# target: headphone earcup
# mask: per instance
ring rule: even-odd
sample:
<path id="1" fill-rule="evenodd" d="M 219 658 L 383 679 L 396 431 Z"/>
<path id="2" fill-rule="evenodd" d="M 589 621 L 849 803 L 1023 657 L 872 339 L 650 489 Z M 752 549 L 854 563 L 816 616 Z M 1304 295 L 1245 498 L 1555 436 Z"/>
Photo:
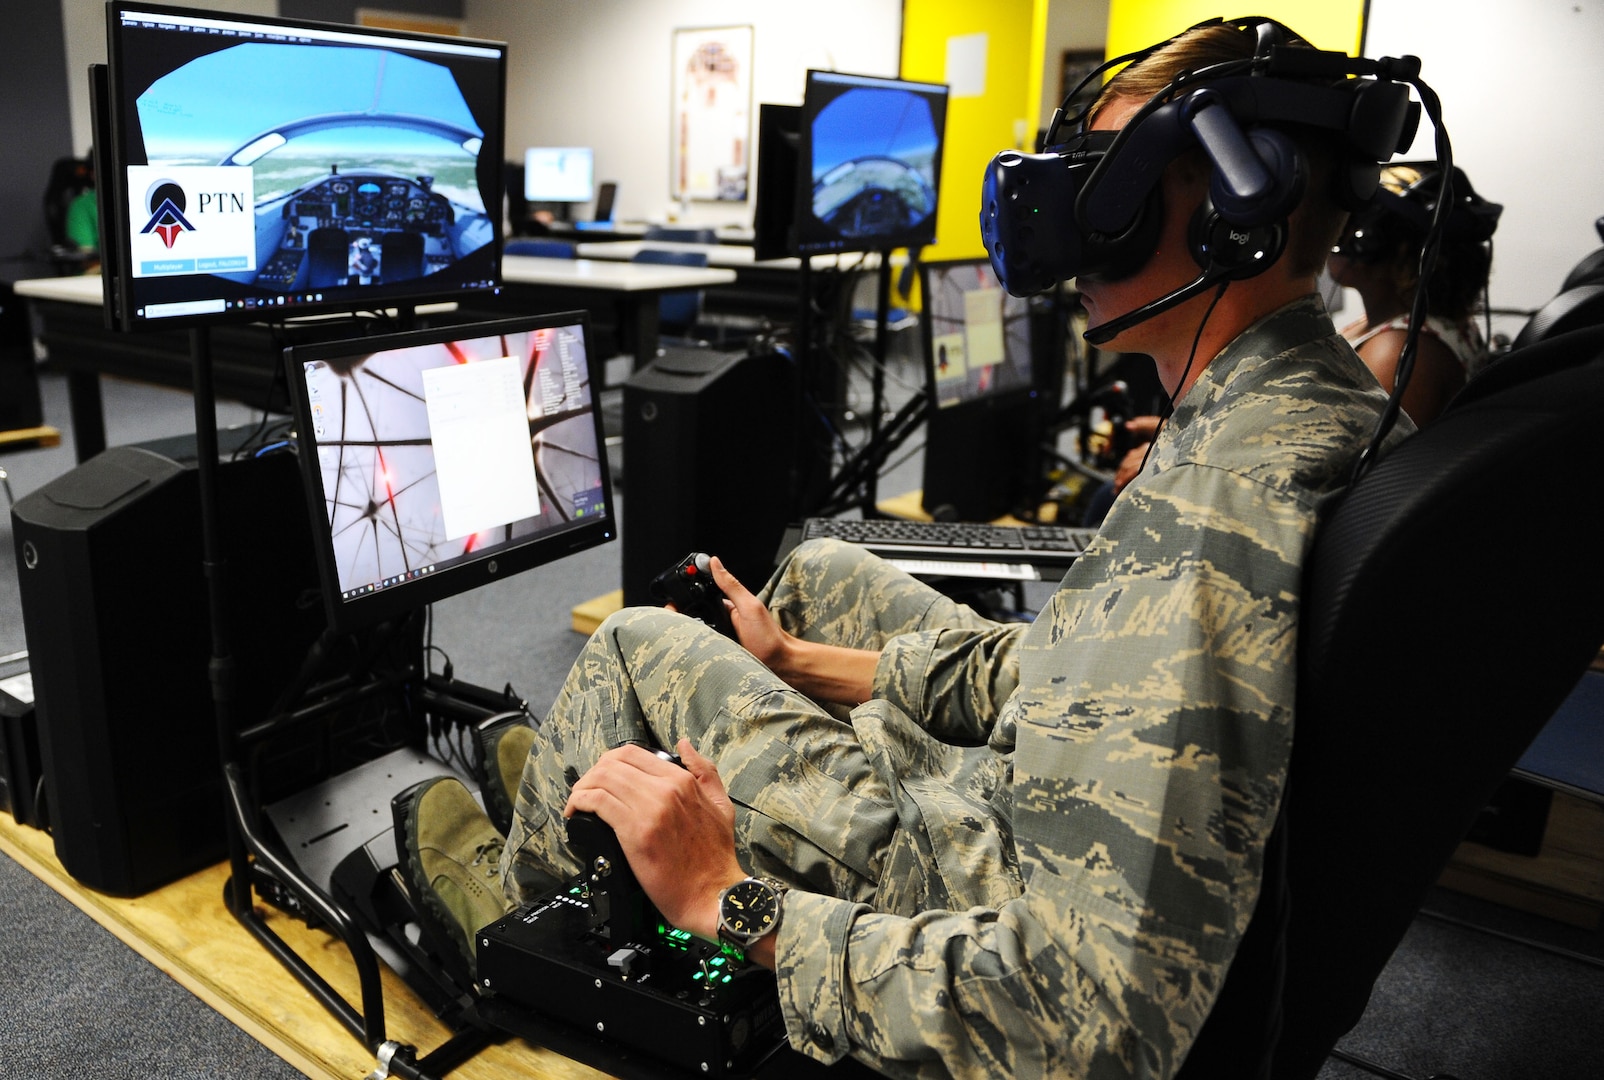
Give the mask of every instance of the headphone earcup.
<path id="1" fill-rule="evenodd" d="M 1228 221 L 1213 205 L 1211 200 L 1204 200 L 1189 222 L 1188 239 L 1192 257 L 1207 275 L 1229 280 L 1244 280 L 1263 272 L 1276 262 L 1285 248 L 1287 233 L 1285 222 L 1280 220 L 1254 226 L 1245 226 Z"/>
<path id="2" fill-rule="evenodd" d="M 1215 169 L 1210 178 L 1210 200 L 1217 212 L 1238 225 L 1254 227 L 1284 220 L 1302 199 L 1307 182 L 1307 169 L 1301 152 L 1289 135 L 1275 129 L 1260 127 L 1246 131 L 1246 138 L 1271 179 L 1268 191 L 1252 198 L 1244 198 L 1229 191 L 1220 170 Z"/>

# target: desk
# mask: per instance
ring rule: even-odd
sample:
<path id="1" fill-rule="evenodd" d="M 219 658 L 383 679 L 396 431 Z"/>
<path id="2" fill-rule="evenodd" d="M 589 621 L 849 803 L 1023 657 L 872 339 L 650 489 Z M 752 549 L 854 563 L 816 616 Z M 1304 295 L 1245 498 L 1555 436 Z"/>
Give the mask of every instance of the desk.
<path id="1" fill-rule="evenodd" d="M 800 269 L 801 258 L 789 257 L 758 261 L 752 247 L 729 244 L 711 244 L 658 240 L 621 240 L 608 242 L 580 242 L 575 250 L 581 258 L 614 261 L 630 261 L 641 251 L 647 249 L 706 253 L 709 267 L 721 267 L 739 270 L 750 267 L 794 272 Z M 854 254 L 828 254 L 811 256 L 810 266 L 814 269 L 877 269 L 880 263 L 879 252 Z M 907 257 L 901 252 L 892 254 L 893 267 L 906 265 Z"/>
<path id="2" fill-rule="evenodd" d="M 752 247 L 727 244 L 710 244 L 657 240 L 623 241 L 581 243 L 575 249 L 582 259 L 628 262 L 644 249 L 701 253 L 707 255 L 708 267 L 735 271 L 735 285 L 710 291 L 705 309 L 711 314 L 742 318 L 760 317 L 780 324 L 795 321 L 800 300 L 799 281 L 802 260 L 796 256 L 757 261 Z M 876 271 L 880 265 L 880 253 L 817 254 L 809 259 L 809 268 L 822 276 L 838 271 Z M 892 254 L 892 266 L 901 267 L 908 263 L 905 251 Z M 846 310 L 854 307 L 855 285 L 852 294 L 841 298 Z"/>
<path id="3" fill-rule="evenodd" d="M 503 274 L 506 301 L 525 310 L 559 310 L 569 306 L 590 307 L 610 301 L 624 338 L 622 346 L 633 355 L 636 369 L 655 358 L 659 335 L 659 298 L 666 292 L 700 289 L 733 283 L 737 278 L 733 269 L 595 260 L 590 258 L 568 259 L 527 256 L 503 256 Z"/>
<path id="4" fill-rule="evenodd" d="M 110 374 L 187 389 L 193 386 L 188 331 L 180 329 L 128 333 L 106 330 L 102 320 L 102 284 L 98 275 L 18 280 L 14 292 L 27 299 L 41 320 L 41 339 L 67 377 L 76 461 L 83 462 L 106 448 L 99 377 Z M 460 311 L 457 304 L 419 305 L 418 314 L 426 319 L 441 317 L 464 321 L 476 314 L 500 316 L 612 304 L 638 366 L 654 358 L 658 339 L 658 297 L 665 292 L 734 282 L 733 270 L 508 256 L 504 261 L 502 298 L 469 297 Z M 212 330 L 213 372 L 217 395 L 271 412 L 288 413 L 289 405 L 282 370 L 283 347 L 344 333 L 341 317 L 315 316 L 278 323 L 222 323 Z"/>
<path id="5" fill-rule="evenodd" d="M 544 234 L 552 237 L 576 241 L 638 240 L 646 238 L 659 223 L 614 221 L 605 223 L 591 222 L 578 223 L 557 221 L 549 224 Z M 718 244 L 734 246 L 741 245 L 751 247 L 756 233 L 748 226 L 736 225 L 712 226 Z M 668 225 L 667 228 L 705 228 L 708 226 L 686 225 Z"/>

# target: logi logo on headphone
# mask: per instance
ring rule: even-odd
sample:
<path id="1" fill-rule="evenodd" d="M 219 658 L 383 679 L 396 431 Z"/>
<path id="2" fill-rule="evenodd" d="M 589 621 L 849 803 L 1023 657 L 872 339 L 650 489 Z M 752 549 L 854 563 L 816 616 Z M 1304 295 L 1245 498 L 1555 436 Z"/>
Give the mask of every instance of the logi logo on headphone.
<path id="1" fill-rule="evenodd" d="M 196 227 L 183 215 L 189 199 L 181 185 L 169 179 L 159 179 L 152 184 L 146 193 L 145 204 L 151 215 L 141 234 L 155 233 L 160 236 L 166 247 L 171 250 L 180 233 L 194 231 Z"/>

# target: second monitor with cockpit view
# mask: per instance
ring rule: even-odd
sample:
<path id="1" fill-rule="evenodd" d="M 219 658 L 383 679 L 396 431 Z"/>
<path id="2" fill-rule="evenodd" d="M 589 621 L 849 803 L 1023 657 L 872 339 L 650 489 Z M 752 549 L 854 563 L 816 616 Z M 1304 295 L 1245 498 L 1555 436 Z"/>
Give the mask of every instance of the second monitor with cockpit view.
<path id="1" fill-rule="evenodd" d="M 948 87 L 938 84 L 811 70 L 807 74 L 800 124 L 794 216 L 793 254 L 806 255 L 836 252 L 889 251 L 901 247 L 917 248 L 935 240 Z"/>

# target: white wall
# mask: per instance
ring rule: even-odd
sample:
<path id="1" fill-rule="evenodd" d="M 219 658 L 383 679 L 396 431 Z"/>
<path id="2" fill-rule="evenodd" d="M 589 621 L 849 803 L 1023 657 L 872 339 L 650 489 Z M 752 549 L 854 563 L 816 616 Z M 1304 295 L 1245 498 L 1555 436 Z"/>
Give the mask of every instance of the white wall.
<path id="1" fill-rule="evenodd" d="M 1109 0 L 1052 0 L 1049 4 L 1044 67 L 1042 107 L 1039 126 L 1045 128 L 1063 99 L 1063 89 L 1060 84 L 1062 54 L 1068 50 L 1094 50 L 1102 52 L 1106 43 L 1109 8 Z"/>
<path id="2" fill-rule="evenodd" d="M 93 143 L 87 72 L 90 64 L 106 62 L 106 0 L 60 0 L 66 43 L 66 60 L 71 109 L 72 143 L 75 153 L 86 154 Z M 186 6 L 244 14 L 278 16 L 279 0 L 196 0 L 192 3 L 176 0 Z"/>
<path id="3" fill-rule="evenodd" d="M 616 216 L 632 220 L 664 220 L 670 211 L 670 55 L 673 29 L 741 25 L 754 26 L 753 128 L 760 102 L 800 104 L 807 68 L 831 68 L 871 75 L 896 76 L 900 65 L 901 0 L 607 0 L 465 0 L 467 33 L 510 43 L 506 145 L 509 158 L 531 145 L 588 145 L 595 148 L 597 179 L 618 181 Z M 753 202 L 741 203 L 690 203 L 684 220 L 697 225 L 751 224 Z"/>
<path id="4" fill-rule="evenodd" d="M 1480 194 L 1505 207 L 1495 238 L 1491 301 L 1494 308 L 1536 308 L 1553 297 L 1569 268 L 1601 244 L 1593 223 L 1604 211 L 1604 130 L 1597 121 L 1599 103 L 1604 101 L 1604 0 L 1371 0 L 1365 56 L 1416 54 L 1422 59 L 1422 79 L 1440 95 L 1454 156 Z M 1430 125 L 1424 121 L 1410 157 L 1432 157 Z M 1522 319 L 1495 320 L 1495 330 L 1514 331 Z"/>

